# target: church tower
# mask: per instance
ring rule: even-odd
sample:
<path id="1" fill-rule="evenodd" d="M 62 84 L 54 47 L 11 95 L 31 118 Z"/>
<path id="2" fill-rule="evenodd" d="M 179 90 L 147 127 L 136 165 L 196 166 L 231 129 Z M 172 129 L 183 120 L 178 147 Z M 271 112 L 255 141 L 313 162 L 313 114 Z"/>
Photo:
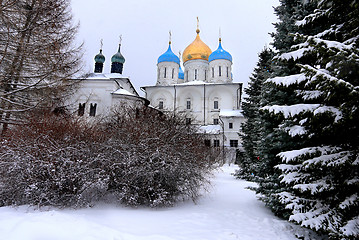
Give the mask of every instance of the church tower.
<path id="1" fill-rule="evenodd" d="M 171 38 L 169 41 L 169 45 L 167 51 L 161 55 L 158 59 L 157 64 L 157 81 L 156 85 L 170 85 L 178 83 L 180 65 L 180 61 L 179 57 L 174 54 L 171 48 Z M 170 39 L 171 37 L 171 32 L 170 34 Z"/>
<path id="2" fill-rule="evenodd" d="M 197 20 L 197 29 L 196 31 L 197 35 L 195 39 L 191 44 L 187 46 L 183 53 L 183 64 L 185 69 L 184 74 L 184 82 L 197 81 L 201 81 L 208 82 L 209 77 L 209 73 L 208 58 L 212 52 L 210 48 L 201 40 L 199 34 L 200 32 L 198 24 L 198 17 Z"/>
<path id="3" fill-rule="evenodd" d="M 125 59 L 121 53 L 121 39 L 123 38 L 120 38 L 119 49 L 118 47 L 118 52 L 112 56 L 111 61 L 112 62 L 111 67 L 111 73 L 118 73 L 122 74 L 124 62 L 125 62 Z"/>
<path id="4" fill-rule="evenodd" d="M 210 55 L 208 60 L 209 62 L 210 75 L 209 82 L 214 83 L 230 83 L 233 81 L 232 76 L 232 58 L 231 54 L 226 51 L 222 48 L 221 39 L 221 37 L 219 37 L 219 45 L 217 49 Z"/>
<path id="5" fill-rule="evenodd" d="M 94 72 L 97 73 L 102 73 L 103 69 L 103 66 L 105 61 L 105 57 L 102 53 L 102 39 L 101 41 L 101 46 L 99 54 L 96 55 L 94 59 L 95 61 L 95 67 Z"/>

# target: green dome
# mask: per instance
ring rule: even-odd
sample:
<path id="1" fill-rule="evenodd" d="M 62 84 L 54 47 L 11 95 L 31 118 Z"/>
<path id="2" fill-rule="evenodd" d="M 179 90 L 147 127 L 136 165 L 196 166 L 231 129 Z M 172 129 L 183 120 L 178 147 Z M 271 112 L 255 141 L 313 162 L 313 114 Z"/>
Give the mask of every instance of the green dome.
<path id="1" fill-rule="evenodd" d="M 123 63 L 125 62 L 125 58 L 123 56 L 120 51 L 120 46 L 122 45 L 120 45 L 117 53 L 112 56 L 111 61 L 112 62 Z"/>
<path id="2" fill-rule="evenodd" d="M 99 54 L 96 55 L 94 59 L 96 63 L 104 63 L 105 61 L 105 57 L 102 53 L 102 49 L 101 49 Z"/>

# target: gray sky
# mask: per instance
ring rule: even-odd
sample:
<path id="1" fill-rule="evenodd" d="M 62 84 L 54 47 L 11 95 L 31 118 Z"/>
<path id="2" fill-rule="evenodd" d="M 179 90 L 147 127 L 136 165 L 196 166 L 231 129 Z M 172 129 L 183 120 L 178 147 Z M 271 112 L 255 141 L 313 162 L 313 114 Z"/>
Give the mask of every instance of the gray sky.
<path id="1" fill-rule="evenodd" d="M 234 82 L 242 82 L 246 85 L 258 59 L 258 53 L 272 41 L 268 33 L 275 31 L 272 23 L 277 20 L 272 7 L 279 5 L 279 0 L 184 0 L 180 1 L 168 0 L 72 0 L 72 10 L 76 21 L 80 21 L 79 40 L 84 42 L 85 54 L 84 58 L 86 71 L 93 72 L 94 66 L 94 57 L 99 51 L 101 38 L 104 41 L 103 52 L 106 58 L 104 72 L 110 72 L 111 56 L 117 52 L 120 34 L 123 37 L 121 51 L 126 60 L 123 74 L 129 77 L 141 96 L 143 96 L 140 86 L 154 85 L 156 83 L 157 61 L 158 57 L 168 49 L 169 30 L 172 32 L 172 49 L 175 53 L 182 52 L 196 37 L 196 16 L 200 18 L 200 37 L 213 51 L 217 49 L 218 45 L 219 28 L 221 29 L 222 43 L 223 48 L 233 56 L 233 74 Z"/>

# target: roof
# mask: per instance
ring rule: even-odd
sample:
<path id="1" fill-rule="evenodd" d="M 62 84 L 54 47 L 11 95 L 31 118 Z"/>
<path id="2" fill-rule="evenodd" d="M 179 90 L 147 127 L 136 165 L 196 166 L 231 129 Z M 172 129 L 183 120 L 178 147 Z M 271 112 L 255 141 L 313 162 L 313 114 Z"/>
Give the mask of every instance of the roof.
<path id="1" fill-rule="evenodd" d="M 232 62 L 232 57 L 230 53 L 226 51 L 222 48 L 221 42 L 220 40 L 217 50 L 213 51 L 209 57 L 208 60 L 210 62 L 214 60 L 221 59 L 228 60 Z"/>
<path id="2" fill-rule="evenodd" d="M 165 62 L 174 62 L 178 64 L 180 64 L 180 60 L 179 57 L 174 54 L 171 49 L 171 44 L 169 44 L 169 46 L 166 52 L 161 55 L 158 59 L 158 63 Z"/>
<path id="3" fill-rule="evenodd" d="M 221 109 L 220 112 L 219 116 L 222 117 L 244 117 L 241 110 L 237 110 L 225 109 Z"/>
<path id="4" fill-rule="evenodd" d="M 221 133 L 221 129 L 222 129 L 220 125 L 202 125 L 204 126 L 200 126 L 197 131 L 198 133 L 213 134 L 219 134 Z"/>
<path id="5" fill-rule="evenodd" d="M 111 94 L 122 95 L 128 95 L 135 96 L 135 95 L 124 89 L 120 88 L 121 89 L 118 89 Z"/>

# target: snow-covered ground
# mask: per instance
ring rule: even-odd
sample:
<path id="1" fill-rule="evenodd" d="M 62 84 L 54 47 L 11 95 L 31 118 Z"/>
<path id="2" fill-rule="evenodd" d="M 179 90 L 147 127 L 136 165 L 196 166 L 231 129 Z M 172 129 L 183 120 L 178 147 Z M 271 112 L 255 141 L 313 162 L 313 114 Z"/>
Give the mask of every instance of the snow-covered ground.
<path id="1" fill-rule="evenodd" d="M 213 183 L 213 188 L 211 192 L 203 197 L 195 204 L 191 202 L 182 203 L 172 208 L 153 209 L 141 208 L 136 209 L 109 205 L 103 205 L 92 208 L 77 210 L 35 210 L 27 206 L 15 208 L 5 207 L 0 208 L 0 240 L 7 240 L 176 240 L 232 240 L 236 239 L 245 240 L 294 240 L 298 227 L 277 218 L 265 207 L 263 203 L 257 200 L 253 191 L 246 189 L 246 187 L 255 185 L 252 183 L 235 179 L 230 173 L 235 171 L 235 166 L 225 166 L 217 173 Z"/>

